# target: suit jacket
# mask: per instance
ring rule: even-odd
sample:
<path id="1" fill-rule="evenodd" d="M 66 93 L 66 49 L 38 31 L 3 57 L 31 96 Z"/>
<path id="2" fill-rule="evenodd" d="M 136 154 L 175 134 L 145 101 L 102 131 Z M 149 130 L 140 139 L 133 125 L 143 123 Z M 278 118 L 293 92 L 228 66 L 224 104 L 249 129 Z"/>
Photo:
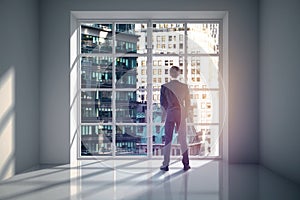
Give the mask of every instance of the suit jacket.
<path id="1" fill-rule="evenodd" d="M 178 117 L 177 113 L 180 112 L 180 117 L 182 118 L 186 118 L 189 110 L 190 108 L 190 97 L 189 90 L 187 84 L 182 83 L 177 80 L 171 80 L 170 82 L 166 83 L 161 86 L 160 97 L 160 101 L 161 105 L 163 108 L 163 112 L 166 112 L 167 117 L 168 118 L 166 119 L 173 120 L 172 118 Z"/>

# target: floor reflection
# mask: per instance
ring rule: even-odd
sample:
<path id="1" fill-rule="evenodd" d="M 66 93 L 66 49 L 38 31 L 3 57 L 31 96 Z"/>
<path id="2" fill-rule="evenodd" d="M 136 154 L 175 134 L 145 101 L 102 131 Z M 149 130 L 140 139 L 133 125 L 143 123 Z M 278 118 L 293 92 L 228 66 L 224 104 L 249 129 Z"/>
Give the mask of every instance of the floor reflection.
<path id="1" fill-rule="evenodd" d="M 106 160 L 80 161 L 71 165 L 55 166 L 43 168 L 31 172 L 20 174 L 10 179 L 0 182 L 0 199 L 3 200 L 33 200 L 38 199 L 65 200 L 69 199 L 80 200 L 84 199 L 127 200 L 198 200 L 204 199 L 207 200 L 273 200 L 281 199 L 290 200 L 300 200 L 300 186 L 275 174 L 260 166 L 256 165 L 228 165 L 220 161 L 198 160 L 191 160 L 192 169 L 186 172 L 182 170 L 182 165 L 179 159 L 173 161 L 168 172 L 158 170 L 162 160 Z"/>

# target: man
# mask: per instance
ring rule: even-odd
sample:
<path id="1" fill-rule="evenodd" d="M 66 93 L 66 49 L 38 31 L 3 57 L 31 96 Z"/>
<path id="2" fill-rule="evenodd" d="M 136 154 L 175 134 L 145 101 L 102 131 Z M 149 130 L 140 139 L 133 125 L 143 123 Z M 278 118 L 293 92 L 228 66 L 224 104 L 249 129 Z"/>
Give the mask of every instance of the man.
<path id="1" fill-rule="evenodd" d="M 162 166 L 159 168 L 164 171 L 169 171 L 170 153 L 171 147 L 174 128 L 178 133 L 178 140 L 180 144 L 183 158 L 182 157 L 183 168 L 185 171 L 190 169 L 188 153 L 188 148 L 186 140 L 186 120 L 190 106 L 190 97 L 188 87 L 186 84 L 179 82 L 178 78 L 180 74 L 180 69 L 176 66 L 171 66 L 170 71 L 171 81 L 162 85 L 160 93 L 160 103 L 162 107 L 163 111 L 163 122 L 165 119 L 165 145 L 163 150 L 164 156 L 164 160 Z M 164 113 L 167 116 L 164 120 Z"/>

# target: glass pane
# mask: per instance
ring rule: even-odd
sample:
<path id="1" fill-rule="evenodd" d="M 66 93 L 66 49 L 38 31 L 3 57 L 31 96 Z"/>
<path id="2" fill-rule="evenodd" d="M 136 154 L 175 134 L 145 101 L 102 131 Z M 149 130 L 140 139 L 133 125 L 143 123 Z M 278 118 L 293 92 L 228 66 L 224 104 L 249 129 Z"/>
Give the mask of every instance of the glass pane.
<path id="1" fill-rule="evenodd" d="M 217 23 L 191 23 L 187 24 L 187 29 L 188 45 L 187 43 L 188 49 L 188 53 L 192 54 L 215 53 L 219 53 L 219 24 Z"/>
<path id="2" fill-rule="evenodd" d="M 84 53 L 112 53 L 112 24 L 92 24 L 86 23 L 81 25 L 81 52 Z"/>
<path id="3" fill-rule="evenodd" d="M 203 126 L 199 125 L 188 125 L 187 128 L 188 132 L 187 133 L 187 139 L 189 146 L 189 154 L 195 156 L 219 156 L 219 140 L 220 135 L 219 130 L 220 130 L 218 125 Z"/>
<path id="4" fill-rule="evenodd" d="M 137 92 L 135 91 L 120 91 L 116 92 L 116 120 L 117 122 L 126 123 L 144 123 L 146 122 L 146 118 L 147 106 L 146 102 L 143 102 L 137 99 Z"/>
<path id="5" fill-rule="evenodd" d="M 110 57 L 83 57 L 81 61 L 81 87 L 84 88 L 112 88 L 112 58 Z"/>
<path id="6" fill-rule="evenodd" d="M 158 102 L 154 102 L 152 106 L 153 123 L 161 123 L 162 121 L 162 119 L 163 111 L 159 102 L 159 99 Z"/>
<path id="7" fill-rule="evenodd" d="M 180 23 L 157 23 L 153 24 L 153 53 L 156 54 L 183 54 L 184 52 L 184 24 Z"/>
<path id="8" fill-rule="evenodd" d="M 191 101 L 192 111 L 190 112 L 194 114 L 188 118 L 188 122 L 197 123 L 219 123 L 219 91 L 211 91 L 195 90 L 191 90 L 190 88 Z"/>
<path id="9" fill-rule="evenodd" d="M 147 130 L 146 126 L 117 126 L 116 129 L 116 155 L 147 155 Z"/>
<path id="10" fill-rule="evenodd" d="M 137 88 L 137 57 L 118 57 L 116 60 L 116 87 L 119 88 Z"/>
<path id="11" fill-rule="evenodd" d="M 142 103 L 146 103 L 147 97 L 146 99 L 147 93 L 147 65 L 146 67 L 147 62 L 147 58 L 143 56 L 141 56 L 137 58 L 138 66 L 136 70 L 137 72 L 136 84 L 137 92 L 137 101 Z"/>
<path id="12" fill-rule="evenodd" d="M 81 128 L 81 156 L 102 155 L 112 155 L 112 126 L 110 125 L 101 125 L 97 126 L 93 125 L 82 125 Z"/>
<path id="13" fill-rule="evenodd" d="M 188 57 L 188 73 L 187 71 L 188 84 L 193 88 L 215 88 L 213 89 L 219 88 L 219 57 L 215 56 L 210 56 L 212 57 L 206 56 L 195 56 L 191 57 Z"/>
<path id="14" fill-rule="evenodd" d="M 146 53 L 145 50 L 146 50 L 145 45 L 146 43 L 145 38 L 146 40 L 147 25 L 145 24 L 116 24 L 116 53 L 138 53 L 136 52 L 142 53 Z M 142 44 L 144 45 L 139 45 Z"/>
<path id="15" fill-rule="evenodd" d="M 83 91 L 85 92 L 81 92 L 81 122 L 84 123 L 91 123 L 108 122 L 112 122 L 112 92 L 108 91 Z"/>
<path id="16" fill-rule="evenodd" d="M 147 24 L 142 23 L 140 24 L 135 24 L 135 34 L 139 36 L 138 38 L 137 45 L 136 49 L 138 54 L 143 54 L 147 53 Z"/>

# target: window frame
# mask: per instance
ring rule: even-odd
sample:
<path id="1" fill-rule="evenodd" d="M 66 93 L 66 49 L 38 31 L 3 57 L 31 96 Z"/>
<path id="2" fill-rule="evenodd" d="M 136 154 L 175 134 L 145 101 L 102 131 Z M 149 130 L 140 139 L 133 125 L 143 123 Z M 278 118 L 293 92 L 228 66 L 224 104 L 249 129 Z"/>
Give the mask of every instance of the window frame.
<path id="1" fill-rule="evenodd" d="M 226 12 L 215 12 L 216 14 L 212 17 L 206 18 L 210 15 L 206 15 L 204 12 L 204 16 L 196 19 L 185 19 L 183 20 L 179 18 L 169 19 L 167 17 L 159 19 L 151 19 L 151 16 L 144 20 L 144 18 L 135 19 L 127 20 L 121 19 L 117 17 L 114 19 L 99 20 L 95 19 L 82 17 L 83 14 L 84 16 L 87 12 L 80 13 L 82 12 L 77 11 L 73 12 L 73 16 L 75 12 L 75 20 L 77 27 L 82 23 L 91 22 L 95 23 L 95 22 L 99 23 L 108 22 L 118 23 L 122 22 L 123 23 L 127 22 L 134 23 L 146 22 L 151 25 L 153 22 L 157 23 L 160 21 L 167 23 L 170 21 L 171 23 L 175 21 L 178 23 L 183 22 L 187 23 L 192 22 L 216 22 L 220 23 L 220 37 L 219 41 L 220 45 L 219 49 L 219 61 L 220 73 L 222 74 L 222 78 L 226 77 L 223 87 L 224 93 L 220 99 L 220 111 L 220 116 L 223 116 L 223 119 L 220 118 L 220 125 L 225 123 L 225 128 L 222 128 L 222 134 L 220 134 L 219 145 L 219 156 L 205 157 L 205 159 L 218 159 L 223 158 L 223 145 L 224 141 L 223 137 L 227 127 L 227 100 L 226 98 L 227 74 L 224 75 L 223 69 L 225 63 L 226 67 L 227 57 L 224 63 L 224 56 L 223 51 L 224 47 L 223 41 L 224 33 L 223 31 L 224 23 L 223 19 L 226 18 L 227 14 Z M 80 148 L 76 148 L 77 150 L 77 154 L 76 159 L 87 159 L 88 157 L 80 155 Z M 79 101 L 78 108 L 79 114 L 79 118 L 81 115 L 81 109 L 79 106 L 81 105 L 80 100 L 81 102 L 80 96 L 77 95 Z M 152 60 L 147 60 L 148 64 L 149 71 L 153 69 L 152 64 Z M 159 156 L 152 157 L 152 151 L 148 151 L 147 158 L 159 158 Z M 77 139 L 79 147 L 80 141 L 80 125 Z M 77 53 L 81 54 L 80 49 L 81 45 L 77 44 Z M 148 130 L 148 134 L 152 135 L 152 129 L 153 123 Z M 147 109 L 151 110 L 153 104 L 148 104 Z M 125 158 L 123 157 L 119 157 L 113 154 L 112 157 L 115 158 Z M 80 30 L 77 34 L 77 38 L 81 37 Z M 77 118 L 77 123 L 81 124 L 81 120 Z M 151 140 L 149 140 L 150 144 L 148 145 L 152 148 Z M 115 144 L 115 137 L 113 137 L 113 144 Z M 153 37 L 147 36 L 148 40 Z M 203 159 L 202 157 L 196 157 L 199 159 Z M 181 12 L 181 14 L 184 13 L 186 14 L 188 12 Z M 78 54 L 76 58 L 78 62 Z M 139 126 L 143 124 L 135 124 Z M 134 158 L 138 158 L 137 156 L 133 156 Z M 77 73 L 80 73 L 79 68 Z M 147 79 L 152 81 L 152 78 Z M 80 88 L 79 82 L 77 85 Z M 193 155 L 191 158 L 193 159 Z M 151 97 L 150 95 L 147 96 Z M 221 130 L 218 131 L 221 132 Z M 227 131 L 226 134 L 227 137 Z M 149 12 L 152 13 L 154 12 Z M 72 22 L 72 17 L 71 20 Z M 73 21 L 74 23 L 74 18 Z M 153 98 L 148 98 L 151 99 Z M 80 79 L 79 80 L 80 83 Z"/>

